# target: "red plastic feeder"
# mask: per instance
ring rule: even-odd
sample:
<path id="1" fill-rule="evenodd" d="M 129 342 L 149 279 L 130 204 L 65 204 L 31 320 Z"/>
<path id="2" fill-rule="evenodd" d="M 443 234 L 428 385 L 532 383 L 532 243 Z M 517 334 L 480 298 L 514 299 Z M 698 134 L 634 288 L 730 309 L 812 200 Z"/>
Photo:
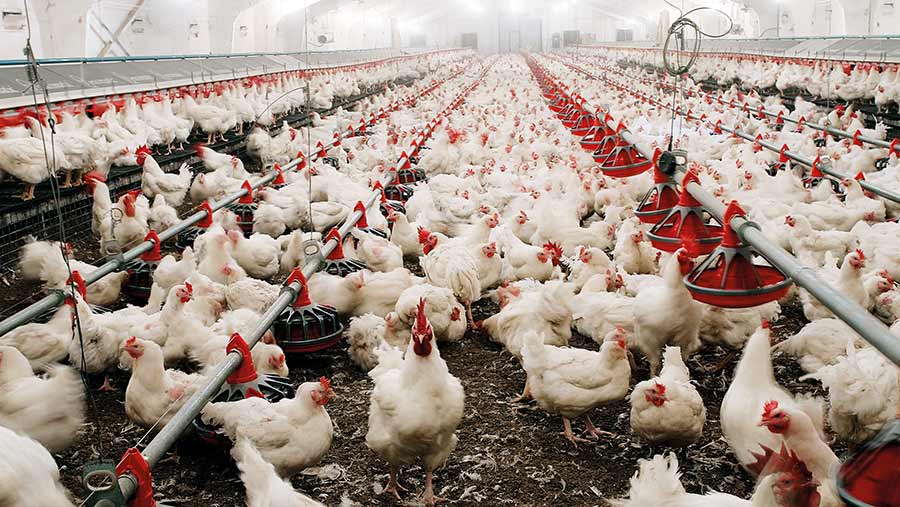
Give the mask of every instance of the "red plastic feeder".
<path id="1" fill-rule="evenodd" d="M 691 244 L 695 254 L 700 255 L 710 254 L 722 240 L 722 226 L 706 223 L 702 206 L 687 190 L 687 184 L 691 182 L 700 183 L 697 174 L 691 169 L 685 174 L 682 184 L 682 189 L 678 202 L 663 219 L 657 222 L 647 235 L 654 247 L 667 252 L 674 252 L 685 244 Z"/>
<path id="2" fill-rule="evenodd" d="M 384 187 L 380 180 L 373 185 L 373 190 L 380 191 L 380 210 L 383 215 L 387 215 L 388 213 L 387 209 L 391 208 L 396 212 L 405 214 L 406 211 L 403 203 L 395 200 L 389 200 L 386 196 Z"/>
<path id="3" fill-rule="evenodd" d="M 724 216 L 725 232 L 721 245 L 716 249 L 689 274 L 685 277 L 684 282 L 694 299 L 710 305 L 728 308 L 744 308 L 756 306 L 780 299 L 786 294 L 792 281 L 775 268 L 767 265 L 753 263 L 754 251 L 751 247 L 742 244 L 736 233 L 730 226 L 731 219 L 735 216 L 745 216 L 744 212 L 736 201 L 730 201 Z"/>
<path id="4" fill-rule="evenodd" d="M 604 138 L 615 133 L 612 129 L 607 126 L 612 119 L 608 113 L 607 113 L 601 122 L 597 117 L 593 117 L 593 124 L 588 131 L 579 142 L 584 150 L 594 152 L 599 148 Z"/>
<path id="5" fill-rule="evenodd" d="M 175 245 L 179 250 L 183 250 L 189 246 L 193 246 L 194 240 L 200 235 L 204 233 L 212 224 L 213 211 L 208 201 L 204 201 L 198 208 L 198 212 L 206 211 L 206 215 L 194 225 L 187 228 L 177 235 Z"/>
<path id="6" fill-rule="evenodd" d="M 225 349 L 227 354 L 237 350 L 242 356 L 242 362 L 236 371 L 229 375 L 217 394 L 212 398 L 210 402 L 232 402 L 255 396 L 263 398 L 271 403 L 275 403 L 285 398 L 293 398 L 296 391 L 290 378 L 269 374 L 259 375 L 255 368 L 249 346 L 239 333 L 234 333 Z M 229 437 L 221 428 L 206 424 L 199 415 L 193 420 L 193 426 L 201 440 L 213 445 L 230 446 L 231 442 Z"/>
<path id="7" fill-rule="evenodd" d="M 355 225 L 355 229 L 387 239 L 387 233 L 384 231 L 370 227 L 367 222 L 366 211 L 365 205 L 362 201 L 358 201 L 354 208 L 354 212 L 361 212 L 361 216 Z"/>
<path id="8" fill-rule="evenodd" d="M 548 108 L 555 113 L 558 114 L 564 111 L 570 104 L 569 99 L 562 96 L 559 96 L 548 105 Z"/>
<path id="9" fill-rule="evenodd" d="M 837 479 L 837 489 L 840 497 L 848 505 L 855 507 L 900 507 L 900 489 L 896 486 L 900 477 L 898 473 L 900 469 L 900 421 L 892 421 L 881 432 L 863 445 L 859 451 L 844 462 L 840 468 Z"/>
<path id="10" fill-rule="evenodd" d="M 567 128 L 572 130 L 575 126 L 583 111 L 579 106 L 573 103 L 562 112 L 562 116 L 560 117 L 561 123 Z"/>
<path id="11" fill-rule="evenodd" d="M 367 268 L 368 266 L 363 261 L 345 257 L 342 248 L 342 239 L 337 227 L 331 229 L 325 238 L 325 242 L 334 239 L 336 242 L 336 246 L 326 258 L 324 262 L 323 270 L 330 274 L 342 277 L 348 276 L 347 275 Z"/>
<path id="12" fill-rule="evenodd" d="M 394 180 L 382 190 L 387 199 L 404 203 L 410 198 L 411 198 L 414 192 L 413 188 L 400 182 L 399 177 L 399 173 L 395 167 L 390 167 L 388 172 L 394 175 Z"/>
<path id="13" fill-rule="evenodd" d="M 340 341 L 344 328 L 333 306 L 316 304 L 310 300 L 306 280 L 301 269 L 296 268 L 284 284 L 289 285 L 295 281 L 300 282 L 301 286 L 295 302 L 284 310 L 276 319 L 272 327 L 277 343 L 288 353 L 310 353 L 332 347 Z"/>
<path id="14" fill-rule="evenodd" d="M 122 286 L 121 292 L 130 303 L 137 305 L 146 304 L 149 299 L 153 283 L 153 274 L 162 258 L 160 251 L 160 238 L 152 228 L 145 237 L 143 241 L 151 241 L 153 245 L 150 250 L 142 254 L 139 259 L 131 262 L 126 266 L 126 270 L 129 274 L 127 279 Z"/>
<path id="15" fill-rule="evenodd" d="M 594 160 L 599 164 L 604 175 L 616 178 L 624 178 L 633 176 L 644 172 L 653 166 L 653 162 L 645 157 L 631 144 L 617 133 L 625 128 L 621 123 L 613 135 L 605 137 L 601 145 L 593 155 Z"/>
<path id="16" fill-rule="evenodd" d="M 230 205 L 226 208 L 235 213 L 237 219 L 237 223 L 246 237 L 252 234 L 255 212 L 258 206 L 253 200 L 253 189 L 249 181 L 245 180 L 242 185 L 242 189 L 246 191 L 245 195 L 241 196 L 237 202 Z"/>
<path id="17" fill-rule="evenodd" d="M 657 165 L 658 159 L 662 152 L 658 147 L 654 153 L 653 159 L 654 177 L 654 185 L 645 195 L 636 209 L 635 214 L 642 223 L 653 225 L 657 223 L 668 215 L 677 204 L 679 200 L 679 192 L 676 184 L 666 175 L 661 172 Z"/>

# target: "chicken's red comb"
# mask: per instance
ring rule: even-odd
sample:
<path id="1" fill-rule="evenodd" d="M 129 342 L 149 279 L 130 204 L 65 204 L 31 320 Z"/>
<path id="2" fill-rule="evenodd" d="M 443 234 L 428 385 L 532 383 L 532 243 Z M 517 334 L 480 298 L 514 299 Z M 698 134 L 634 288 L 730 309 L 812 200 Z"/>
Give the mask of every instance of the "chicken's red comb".
<path id="1" fill-rule="evenodd" d="M 425 306 L 426 302 L 425 298 L 420 298 L 417 308 L 415 327 L 416 334 L 423 336 L 429 333 L 431 328 L 425 313 Z"/>
<path id="2" fill-rule="evenodd" d="M 138 147 L 135 153 L 138 155 L 140 154 L 151 155 L 151 151 L 149 147 L 147 145 L 143 145 L 139 147 Z"/>
<path id="3" fill-rule="evenodd" d="M 767 417 L 771 416 L 773 411 L 779 407 L 779 403 L 775 400 L 770 400 L 764 404 L 764 410 L 763 417 Z"/>
<path id="4" fill-rule="evenodd" d="M 520 210 L 519 213 L 521 216 L 527 219 L 528 217 L 528 216 L 524 210 Z"/>
<path id="5" fill-rule="evenodd" d="M 771 324 L 770 324 L 769 320 L 765 319 L 764 318 L 761 322 L 761 328 L 765 329 L 769 329 Z"/>
<path id="6" fill-rule="evenodd" d="M 321 384 L 322 388 L 326 390 L 326 391 L 331 390 L 331 380 L 326 377 L 323 376 L 319 378 L 319 383 Z"/>
<path id="7" fill-rule="evenodd" d="M 864 252 L 860 249 L 856 249 L 855 252 L 858 257 L 860 261 L 865 261 L 865 256 Z"/>
<path id="8" fill-rule="evenodd" d="M 204 143 L 198 143 L 194 145 L 194 148 L 196 155 L 202 159 L 203 157 L 204 150 L 202 149 L 206 147 Z"/>
<path id="9" fill-rule="evenodd" d="M 666 393 L 666 387 L 665 385 L 658 382 L 655 382 L 655 387 L 658 394 L 663 395 Z"/>
<path id="10" fill-rule="evenodd" d="M 191 283 L 187 282 L 184 283 L 185 288 L 188 293 L 189 294 L 193 294 L 193 288 Z"/>
<path id="11" fill-rule="evenodd" d="M 125 344 L 128 345 L 135 344 L 137 340 L 138 339 L 134 336 L 132 336 L 126 340 Z"/>
<path id="12" fill-rule="evenodd" d="M 420 244 L 424 244 L 428 239 L 431 234 L 430 231 L 427 230 L 420 226 L 419 228 L 418 226 L 418 240 Z"/>
<path id="13" fill-rule="evenodd" d="M 548 242 L 543 245 L 544 250 L 558 258 L 562 256 L 563 252 L 559 244 L 554 242 Z"/>

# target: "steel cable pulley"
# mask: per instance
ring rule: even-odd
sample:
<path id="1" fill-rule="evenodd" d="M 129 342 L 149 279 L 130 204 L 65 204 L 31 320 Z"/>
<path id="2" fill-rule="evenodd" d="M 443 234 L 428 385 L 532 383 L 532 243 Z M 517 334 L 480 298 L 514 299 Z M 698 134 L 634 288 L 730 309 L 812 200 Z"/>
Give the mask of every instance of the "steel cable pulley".
<path id="1" fill-rule="evenodd" d="M 669 75 L 679 76 L 688 72 L 695 62 L 700 50 L 702 36 L 713 38 L 720 38 L 730 33 L 734 25 L 733 19 L 726 13 L 718 9 L 707 7 L 698 7 L 680 15 L 669 28 L 662 55 L 664 68 Z M 696 22 L 688 17 L 690 14 L 704 10 L 710 10 L 721 14 L 729 21 L 729 28 L 720 34 L 709 34 L 700 29 Z M 682 64 L 682 55 L 686 50 L 687 33 L 688 29 L 693 30 L 693 45 L 686 62 Z M 675 52 L 675 62 L 670 61 L 670 52 L 674 42 L 677 47 L 673 48 Z"/>

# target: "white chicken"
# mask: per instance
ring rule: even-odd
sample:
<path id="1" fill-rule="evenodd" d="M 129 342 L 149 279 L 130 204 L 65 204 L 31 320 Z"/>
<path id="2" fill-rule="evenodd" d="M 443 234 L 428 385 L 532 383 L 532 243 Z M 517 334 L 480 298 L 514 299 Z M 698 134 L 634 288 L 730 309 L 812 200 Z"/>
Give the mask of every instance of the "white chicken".
<path id="1" fill-rule="evenodd" d="M 676 446 L 686 446 L 698 440 L 701 436 L 706 419 L 706 409 L 702 399 L 695 386 L 691 385 L 688 368 L 684 364 L 679 347 L 666 347 L 663 356 L 663 366 L 659 376 L 639 383 L 635 387 L 630 397 L 631 408 L 630 419 L 632 431 L 651 444 L 660 442 Z"/>
<path id="2" fill-rule="evenodd" d="M 77 373 L 71 368 L 59 365 L 49 368 L 47 378 L 35 377 L 26 357 L 13 347 L 0 346 L 0 426 L 15 430 L 36 440 L 53 453 L 63 451 L 74 442 L 85 419 L 84 387 Z"/>
<path id="3" fill-rule="evenodd" d="M 464 390 L 459 380 L 450 373 L 434 342 L 433 332 L 425 314 L 425 301 L 422 299 L 405 354 L 398 349 L 386 348 L 379 350 L 379 365 L 368 373 L 375 383 L 370 399 L 368 432 L 366 436 L 366 445 L 390 464 L 390 479 L 384 491 L 399 497 L 397 475 L 399 467 L 412 464 L 421 457 L 426 471 L 425 489 L 422 498 L 426 505 L 433 506 L 440 499 L 435 496 L 433 485 L 433 471 L 444 463 L 457 444 L 456 430 L 462 419 L 464 407 Z"/>
<path id="4" fill-rule="evenodd" d="M 522 364 L 527 374 L 529 390 L 542 409 L 554 414 L 558 414 L 563 418 L 564 436 L 575 445 L 586 440 L 575 436 L 572 431 L 570 419 L 584 416 L 588 433 L 597 439 L 603 433 L 594 426 L 588 414 L 593 409 L 624 398 L 630 386 L 631 370 L 627 355 L 627 348 L 624 336 L 619 330 L 610 333 L 598 352 L 581 349 L 546 345 L 544 337 L 530 330 L 523 335 Z"/>
<path id="5" fill-rule="evenodd" d="M 211 403 L 203 409 L 202 416 L 206 424 L 220 425 L 233 441 L 247 439 L 257 448 L 265 460 L 271 463 L 282 477 L 289 478 L 305 468 L 317 464 L 330 449 L 333 435 L 333 424 L 324 406 L 335 398 L 330 381 L 323 377 L 319 381 L 302 383 L 294 397 L 271 403 L 260 397 L 253 396 L 234 402 Z"/>

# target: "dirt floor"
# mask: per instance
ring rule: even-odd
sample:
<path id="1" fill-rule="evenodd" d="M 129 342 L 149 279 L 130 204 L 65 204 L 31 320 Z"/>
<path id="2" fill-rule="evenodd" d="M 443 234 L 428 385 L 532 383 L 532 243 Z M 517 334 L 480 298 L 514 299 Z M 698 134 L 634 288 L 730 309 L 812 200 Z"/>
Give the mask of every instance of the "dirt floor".
<path id="1" fill-rule="evenodd" d="M 461 342 L 439 347 L 452 373 L 460 378 L 466 390 L 465 418 L 459 429 L 459 445 L 444 468 L 435 475 L 438 494 L 451 499 L 450 505 L 467 506 L 501 505 L 586 507 L 608 505 L 604 500 L 625 494 L 638 459 L 669 451 L 667 447 L 646 445 L 630 434 L 626 399 L 595 411 L 592 416 L 598 427 L 616 434 L 591 444 L 580 444 L 577 449 L 560 435 L 561 419 L 546 414 L 535 405 L 510 401 L 521 391 L 526 375 L 514 359 L 480 332 L 469 331 Z M 297 383 L 328 376 L 339 398 L 327 406 L 336 428 L 331 451 L 321 465 L 293 478 L 294 486 L 328 505 L 340 505 L 343 497 L 364 506 L 397 505 L 396 500 L 376 494 L 387 481 L 387 466 L 365 447 L 370 379 L 349 360 L 345 343 L 331 350 L 307 356 L 289 358 L 292 379 Z M 695 493 L 717 488 L 748 499 L 754 483 L 735 463 L 719 430 L 718 409 L 732 374 L 734 363 L 718 373 L 706 373 L 702 367 L 716 364 L 727 352 L 711 346 L 689 360 L 689 367 L 708 408 L 708 418 L 702 439 L 687 449 L 678 451 L 685 488 Z M 226 450 L 203 443 L 190 430 L 153 472 L 156 499 L 175 506 L 207 507 L 240 505 L 244 497 L 244 490 Z M 123 406 L 128 374 L 121 371 L 112 377 L 119 391 L 108 393 L 95 391 L 101 379 L 93 379 L 87 428 L 78 444 L 57 458 L 64 483 L 80 501 L 84 490 L 80 484 L 82 463 L 102 458 L 115 459 L 141 439 L 145 431 L 129 423 Z M 816 392 L 816 385 L 795 381 L 802 373 L 791 358 L 774 354 L 777 378 L 791 391 Z M 401 484 L 409 489 L 400 505 L 414 505 L 424 483 L 424 470 L 419 466 L 401 471 Z M 780 337 L 796 332 L 804 321 L 798 304 L 787 305 L 782 319 L 772 325 Z M 485 300 L 475 306 L 475 319 L 482 319 L 498 311 L 496 305 Z M 597 350 L 597 345 L 588 338 L 575 336 L 571 345 Z M 641 362 L 632 382 L 649 378 L 647 367 Z"/>

